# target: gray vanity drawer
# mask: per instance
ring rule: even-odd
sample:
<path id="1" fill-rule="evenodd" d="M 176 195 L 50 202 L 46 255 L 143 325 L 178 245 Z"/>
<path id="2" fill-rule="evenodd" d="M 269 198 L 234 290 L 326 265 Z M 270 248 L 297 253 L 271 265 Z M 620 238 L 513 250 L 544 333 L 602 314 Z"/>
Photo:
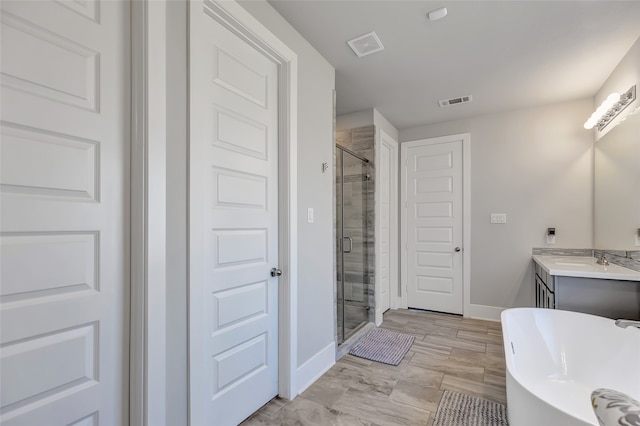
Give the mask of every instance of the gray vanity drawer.
<path id="1" fill-rule="evenodd" d="M 539 264 L 535 263 L 534 262 L 535 268 L 535 273 L 549 289 L 553 291 L 555 290 L 554 285 L 554 281 L 553 276 L 550 276 Z"/>
<path id="2" fill-rule="evenodd" d="M 546 308 L 555 309 L 556 304 L 554 291 L 547 286 L 536 273 L 535 279 L 536 285 L 536 307 L 542 308 Z"/>

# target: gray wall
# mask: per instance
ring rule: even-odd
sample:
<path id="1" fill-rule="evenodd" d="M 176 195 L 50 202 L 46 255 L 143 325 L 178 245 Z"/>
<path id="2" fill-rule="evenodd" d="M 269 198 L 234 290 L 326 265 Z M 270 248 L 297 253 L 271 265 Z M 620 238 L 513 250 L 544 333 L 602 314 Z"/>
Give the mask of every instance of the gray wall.
<path id="1" fill-rule="evenodd" d="M 341 115 L 336 117 L 336 130 L 347 130 L 370 125 L 374 125 L 378 129 L 383 129 L 393 140 L 398 140 L 398 131 L 378 110 L 374 108 Z"/>
<path id="2" fill-rule="evenodd" d="M 398 139 L 398 131 L 395 126 L 386 119 L 378 110 L 374 108 L 373 111 L 373 123 L 377 128 L 382 130 L 394 140 L 397 141 Z"/>
<path id="3" fill-rule="evenodd" d="M 298 365 L 302 364 L 334 341 L 335 316 L 333 306 L 334 296 L 333 261 L 333 189 L 331 168 L 322 174 L 321 167 L 322 162 L 332 163 L 334 139 L 333 132 L 333 92 L 335 85 L 335 70 L 312 46 L 265 1 L 244 1 L 239 3 L 298 55 L 298 258 Z M 310 206 L 314 208 L 315 220 L 313 224 L 307 224 L 307 210 Z"/>
<path id="4" fill-rule="evenodd" d="M 336 131 L 345 130 L 357 128 L 366 126 L 370 125 L 374 125 L 374 118 L 372 109 L 368 109 L 366 110 L 358 111 L 353 113 L 340 115 L 336 117 Z M 336 95 L 339 97 L 339 94 Z"/>
<path id="5" fill-rule="evenodd" d="M 604 129 L 603 138 L 595 143 L 596 159 L 594 196 L 595 200 L 594 235 L 595 248 L 613 250 L 640 250 L 640 246 L 635 246 L 634 234 L 640 225 L 640 112 L 626 118 L 624 124 L 619 121 L 640 106 L 640 39 L 638 39 L 594 97 L 593 110 L 612 92 L 624 93 L 631 85 L 636 85 L 636 100 L 631 104 L 614 120 Z"/>
<path id="6" fill-rule="evenodd" d="M 341 115 L 336 117 L 336 130 L 347 130 L 366 126 L 373 125 L 378 129 L 383 129 L 393 140 L 398 140 L 398 130 L 376 109 L 374 108 Z"/>
<path id="7" fill-rule="evenodd" d="M 497 307 L 533 306 L 535 302 L 532 281 L 531 255 L 533 247 L 546 247 L 545 234 L 547 227 L 556 227 L 557 233 L 555 247 L 572 248 L 592 247 L 592 133 L 583 129 L 583 124 L 592 111 L 592 99 L 586 99 L 541 107 L 481 116 L 473 118 L 401 130 L 399 136 L 401 142 L 467 132 L 471 134 L 471 290 L 471 303 Z M 507 213 L 507 225 L 489 224 L 490 213 Z"/>

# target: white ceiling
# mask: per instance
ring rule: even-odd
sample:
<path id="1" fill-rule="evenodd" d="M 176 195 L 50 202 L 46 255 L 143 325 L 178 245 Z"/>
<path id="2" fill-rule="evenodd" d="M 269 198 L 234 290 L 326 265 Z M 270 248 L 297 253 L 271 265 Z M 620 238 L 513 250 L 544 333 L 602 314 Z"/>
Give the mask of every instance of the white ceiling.
<path id="1" fill-rule="evenodd" d="M 640 35 L 640 1 L 425 1 L 403 1 L 269 0 L 270 4 L 308 40 L 336 69 L 337 113 L 343 114 L 375 107 L 399 129 L 507 110 L 591 97 L 597 92 L 611 72 Z M 376 30 L 385 48 L 382 52 L 359 58 L 348 48 L 347 40 Z M 472 94 L 472 103 L 440 108 L 437 100 Z M 448 16 L 440 21 L 427 21 L 426 12 L 443 6 L 448 8 Z"/>

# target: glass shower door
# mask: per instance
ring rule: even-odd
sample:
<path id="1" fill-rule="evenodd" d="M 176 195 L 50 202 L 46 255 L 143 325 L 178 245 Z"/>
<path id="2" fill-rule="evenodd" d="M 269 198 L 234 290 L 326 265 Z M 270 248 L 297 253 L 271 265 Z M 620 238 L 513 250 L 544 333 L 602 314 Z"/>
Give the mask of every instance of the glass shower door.
<path id="1" fill-rule="evenodd" d="M 369 277 L 367 265 L 367 193 L 368 167 L 367 162 L 338 147 L 337 152 L 336 182 L 337 208 L 337 279 L 338 283 L 337 296 L 338 342 L 343 342 L 364 323 L 368 321 L 368 289 Z"/>

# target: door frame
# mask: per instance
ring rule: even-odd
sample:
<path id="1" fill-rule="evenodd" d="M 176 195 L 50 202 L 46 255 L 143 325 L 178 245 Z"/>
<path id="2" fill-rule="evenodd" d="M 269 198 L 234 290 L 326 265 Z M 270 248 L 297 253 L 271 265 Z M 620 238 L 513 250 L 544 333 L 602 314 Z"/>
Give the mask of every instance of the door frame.
<path id="1" fill-rule="evenodd" d="M 280 267 L 285 273 L 279 278 L 278 292 L 278 395 L 290 400 L 298 394 L 296 373 L 297 367 L 297 75 L 297 55 L 247 11 L 235 1 L 221 0 L 203 0 L 205 13 L 243 40 L 251 45 L 271 59 L 278 67 L 278 92 L 279 96 L 278 109 L 278 205 L 279 209 L 278 228 L 279 244 L 278 251 Z"/>
<path id="2" fill-rule="evenodd" d="M 166 403 L 166 292 L 167 288 L 166 273 L 166 147 L 166 5 L 162 2 L 143 0 L 130 2 L 130 25 L 131 46 L 130 59 L 131 81 L 130 91 L 131 95 L 130 208 L 130 270 L 129 411 L 129 425 L 166 425 L 165 407 Z"/>
<path id="3" fill-rule="evenodd" d="M 407 292 L 408 270 L 407 217 L 408 213 L 407 192 L 408 148 L 439 144 L 458 141 L 462 140 L 462 181 L 463 224 L 462 228 L 463 240 L 463 260 L 462 264 L 463 288 L 463 316 L 467 316 L 471 313 L 470 292 L 470 266 L 471 244 L 471 140 L 470 132 L 452 135 L 408 141 L 401 143 L 401 246 L 401 283 L 400 308 L 408 308 Z"/>
<path id="4" fill-rule="evenodd" d="M 169 284 L 166 278 L 167 232 L 166 211 L 167 111 L 166 72 L 167 7 L 164 1 L 140 0 L 131 2 L 131 141 L 130 176 L 131 180 L 130 221 L 130 270 L 129 413 L 129 425 L 166 426 L 166 399 L 170 392 L 166 383 L 167 359 L 166 349 L 167 327 L 166 294 Z M 279 280 L 279 349 L 279 395 L 290 400 L 297 395 L 297 174 L 297 55 L 236 2 L 207 0 L 206 4 L 213 17 L 235 33 L 257 46 L 278 64 L 279 74 L 279 255 L 282 267 L 286 272 Z M 184 314 L 188 323 L 188 306 L 184 306 Z M 184 365 L 186 376 L 188 382 L 188 365 Z"/>
<path id="5" fill-rule="evenodd" d="M 399 186 L 398 177 L 399 174 L 398 169 L 399 162 L 398 153 L 398 142 L 390 135 L 381 128 L 376 128 L 376 136 L 377 152 L 381 152 L 382 146 L 388 147 L 390 153 L 389 164 L 390 187 L 389 198 L 390 211 L 389 222 L 390 233 L 389 250 L 390 257 L 389 262 L 389 288 L 387 289 L 389 296 L 389 309 L 397 309 L 400 305 L 399 299 L 400 289 L 400 285 L 398 269 L 399 258 L 398 231 L 399 214 L 397 206 L 399 206 L 398 197 L 398 190 Z M 380 275 L 381 256 L 376 256 L 375 280 L 376 286 L 375 292 L 376 298 L 375 323 L 378 326 L 382 323 L 384 311 L 379 310 L 379 305 L 378 301 L 382 290 Z M 381 155 L 376 155 L 376 182 L 381 182 Z M 376 228 L 376 241 L 380 241 L 382 230 L 380 221 L 377 221 Z M 375 189 L 376 193 L 376 199 L 381 201 L 381 185 L 377 184 Z M 381 203 L 376 201 L 376 217 L 381 218 Z M 397 282 L 395 288 L 391 283 Z"/>

